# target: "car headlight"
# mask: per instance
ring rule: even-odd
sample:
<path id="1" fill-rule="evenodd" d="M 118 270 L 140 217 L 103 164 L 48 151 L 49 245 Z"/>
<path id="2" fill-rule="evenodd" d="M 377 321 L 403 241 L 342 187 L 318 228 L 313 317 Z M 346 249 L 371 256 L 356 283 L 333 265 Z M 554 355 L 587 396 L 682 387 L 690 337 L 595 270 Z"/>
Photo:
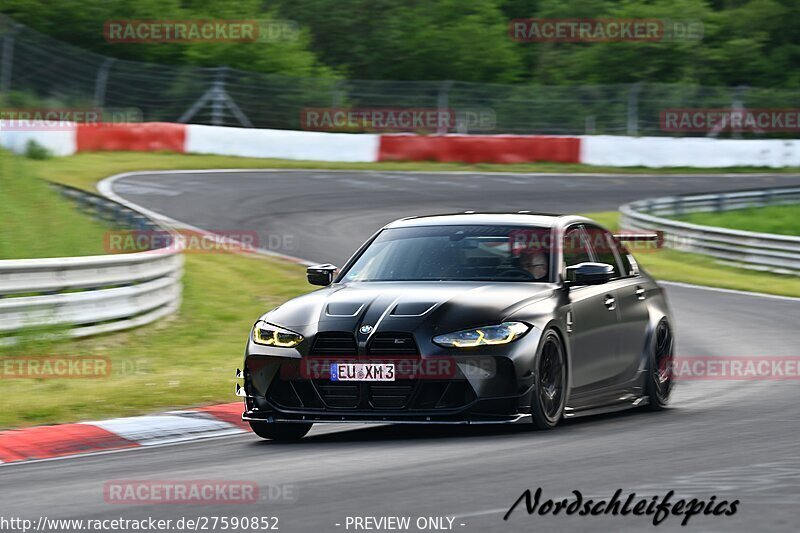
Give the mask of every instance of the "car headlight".
<path id="1" fill-rule="evenodd" d="M 254 327 L 252 336 L 253 340 L 256 344 L 279 347 L 294 347 L 300 344 L 305 339 L 302 335 L 295 333 L 284 328 L 272 325 L 264 321 L 258 321 Z"/>
<path id="2" fill-rule="evenodd" d="M 514 341 L 523 336 L 531 327 L 521 322 L 505 322 L 501 324 L 471 329 L 437 336 L 432 339 L 435 344 L 445 347 L 450 347 L 463 348 L 490 345 L 497 345 L 506 344 Z"/>

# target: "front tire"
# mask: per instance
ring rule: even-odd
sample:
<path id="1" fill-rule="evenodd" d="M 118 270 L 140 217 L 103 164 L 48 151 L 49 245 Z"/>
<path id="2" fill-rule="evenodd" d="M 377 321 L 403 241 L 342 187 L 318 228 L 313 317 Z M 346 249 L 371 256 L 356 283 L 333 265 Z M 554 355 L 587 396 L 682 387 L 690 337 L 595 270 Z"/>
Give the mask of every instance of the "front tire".
<path id="1" fill-rule="evenodd" d="M 535 375 L 536 383 L 532 403 L 532 419 L 534 426 L 538 429 L 550 429 L 556 426 L 563 415 L 566 399 L 566 359 L 564 347 L 558 334 L 552 328 L 544 333 L 539 354 L 536 359 L 536 368 Z"/>
<path id="2" fill-rule="evenodd" d="M 652 411 L 659 411 L 665 409 L 668 405 L 673 385 L 673 356 L 674 340 L 671 329 L 666 320 L 662 320 L 657 326 L 653 336 L 653 345 L 651 352 L 650 368 L 647 378 L 647 384 L 648 408 Z"/>
<path id="3" fill-rule="evenodd" d="M 255 434 L 264 439 L 286 442 L 296 441 L 302 439 L 310 430 L 313 424 L 309 423 L 267 423 L 250 421 L 249 423 L 251 428 Z"/>

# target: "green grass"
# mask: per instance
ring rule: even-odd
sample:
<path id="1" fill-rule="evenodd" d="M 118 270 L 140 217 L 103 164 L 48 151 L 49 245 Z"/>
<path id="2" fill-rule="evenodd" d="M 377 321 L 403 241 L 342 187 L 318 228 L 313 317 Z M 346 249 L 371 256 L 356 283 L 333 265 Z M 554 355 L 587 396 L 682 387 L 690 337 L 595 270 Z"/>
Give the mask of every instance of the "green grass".
<path id="1" fill-rule="evenodd" d="M 26 165 L 33 170 L 44 170 L 48 179 L 93 191 L 99 176 L 105 177 L 122 172 L 150 170 L 239 168 L 314 169 L 392 171 L 420 171 L 527 172 L 559 173 L 574 172 L 628 174 L 645 173 L 651 174 L 710 173 L 746 173 L 759 172 L 782 173 L 800 173 L 800 168 L 769 169 L 752 167 L 741 167 L 714 169 L 675 168 L 665 169 L 652 169 L 641 167 L 624 168 L 592 166 L 579 164 L 541 163 L 512 164 L 508 165 L 416 162 L 347 163 L 250 158 L 227 156 L 159 153 L 116 152 L 112 153 L 82 153 L 75 156 L 38 161 L 26 160 Z"/>
<path id="2" fill-rule="evenodd" d="M 273 259 L 227 254 L 186 254 L 183 305 L 177 314 L 155 324 L 129 331 L 85 339 L 56 342 L 43 340 L 29 331 L 20 345 L 0 348 L 0 364 L 17 364 L 21 358 L 36 356 L 85 356 L 106 357 L 111 361 L 112 375 L 100 378 L 40 379 L 0 378 L 4 398 L 0 418 L 0 428 L 84 420 L 147 413 L 171 408 L 233 401 L 234 371 L 240 365 L 247 333 L 254 320 L 263 312 L 312 288 L 306 283 L 304 269 L 295 264 Z M 106 228 L 79 211 L 41 178 L 51 177 L 53 168 L 65 169 L 64 160 L 32 161 L 0 152 L 0 259 L 104 254 L 103 239 Z M 106 154 L 111 161 L 94 169 L 84 158 L 80 163 L 87 186 L 112 173 L 109 168 L 129 164 Z M 174 158 L 171 168 L 180 167 L 180 158 Z M 54 328 L 44 328 L 41 332 L 54 333 Z"/>
<path id="3" fill-rule="evenodd" d="M 695 224 L 722 227 L 740 230 L 764 233 L 770 233 L 795 236 L 800 235 L 800 204 L 786 205 L 741 209 L 719 212 L 697 213 L 691 213 L 673 218 Z"/>
<path id="4" fill-rule="evenodd" d="M 641 253 L 636 256 L 640 264 L 658 280 L 672 281 L 778 295 L 800 297 L 800 278 L 795 276 L 764 273 L 737 268 L 721 264 L 710 257 L 663 249 L 652 253 Z"/>
<path id="5" fill-rule="evenodd" d="M 21 159 L 0 150 L 0 230 L 0 259 L 21 259 L 104 254 L 104 233 L 110 229 L 79 212 L 73 204 L 64 200 L 59 193 L 46 183 L 36 177 Z"/>
<path id="6" fill-rule="evenodd" d="M 106 378 L 53 380 L 3 379 L 4 408 L 0 413 L 0 428 L 133 415 L 183 407 L 235 401 L 233 371 L 240 364 L 247 332 L 254 319 L 266 310 L 310 289 L 301 266 L 274 259 L 224 254 L 186 255 L 183 304 L 178 314 L 154 324 L 131 331 L 78 340 L 55 343 L 28 339 L 24 344 L 0 350 L 0 358 L 15 358 L 39 355 L 107 356 L 112 361 L 112 375 Z M 103 229 L 69 207 L 69 202 L 50 192 L 38 179 L 51 179 L 92 190 L 98 180 L 116 173 L 137 170 L 224 168 L 377 168 L 373 165 L 329 165 L 211 156 L 118 153 L 112 154 L 86 154 L 37 162 L 18 158 L 3 161 L 3 196 L 8 191 L 16 210 L 28 203 L 27 211 L 49 221 L 44 227 L 50 231 L 48 250 L 71 254 L 96 252 Z M 799 279 L 758 273 L 719 266 L 712 259 L 665 250 L 638 254 L 639 262 L 659 279 L 800 296 Z M 34 244 L 8 230 L 10 208 L 0 212 L 0 240 L 11 243 L 19 255 L 31 256 Z M 490 165 L 384 164 L 379 168 L 407 170 L 512 170 Z M 616 228 L 618 213 L 610 212 L 589 215 L 612 229 Z M 513 169 L 528 171 L 553 171 L 546 165 L 516 165 Z M 58 248 L 64 239 L 76 240 Z M 560 170 L 575 169 L 575 166 L 558 166 Z"/>

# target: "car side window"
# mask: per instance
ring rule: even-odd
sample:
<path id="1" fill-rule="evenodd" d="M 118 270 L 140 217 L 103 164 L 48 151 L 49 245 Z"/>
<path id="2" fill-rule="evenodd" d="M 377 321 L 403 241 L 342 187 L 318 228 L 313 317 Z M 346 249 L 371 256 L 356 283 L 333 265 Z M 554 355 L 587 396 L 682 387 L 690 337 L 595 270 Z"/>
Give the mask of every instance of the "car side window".
<path id="1" fill-rule="evenodd" d="M 619 252 L 619 257 L 623 272 L 623 276 L 635 276 L 639 274 L 638 264 L 633 256 L 622 243 L 617 242 L 617 249 Z"/>
<path id="2" fill-rule="evenodd" d="M 597 261 L 614 267 L 614 278 L 621 277 L 621 271 L 618 260 L 619 255 L 616 246 L 615 241 L 611 233 L 596 226 L 587 226 L 586 231 L 592 248 Z"/>
<path id="3" fill-rule="evenodd" d="M 568 229 L 564 235 L 563 242 L 563 267 L 565 272 L 566 267 L 575 265 L 586 262 L 591 262 L 592 258 L 581 226 L 575 226 Z"/>

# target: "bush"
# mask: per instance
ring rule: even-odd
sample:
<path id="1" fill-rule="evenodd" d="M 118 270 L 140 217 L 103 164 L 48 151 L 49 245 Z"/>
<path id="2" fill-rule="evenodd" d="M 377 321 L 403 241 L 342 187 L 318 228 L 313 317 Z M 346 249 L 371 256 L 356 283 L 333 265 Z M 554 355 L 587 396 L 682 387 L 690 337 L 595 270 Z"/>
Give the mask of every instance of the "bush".
<path id="1" fill-rule="evenodd" d="M 27 158 L 37 160 L 44 160 L 49 159 L 53 157 L 52 153 L 45 147 L 40 144 L 34 140 L 29 140 L 27 144 L 26 143 L 25 155 Z"/>

